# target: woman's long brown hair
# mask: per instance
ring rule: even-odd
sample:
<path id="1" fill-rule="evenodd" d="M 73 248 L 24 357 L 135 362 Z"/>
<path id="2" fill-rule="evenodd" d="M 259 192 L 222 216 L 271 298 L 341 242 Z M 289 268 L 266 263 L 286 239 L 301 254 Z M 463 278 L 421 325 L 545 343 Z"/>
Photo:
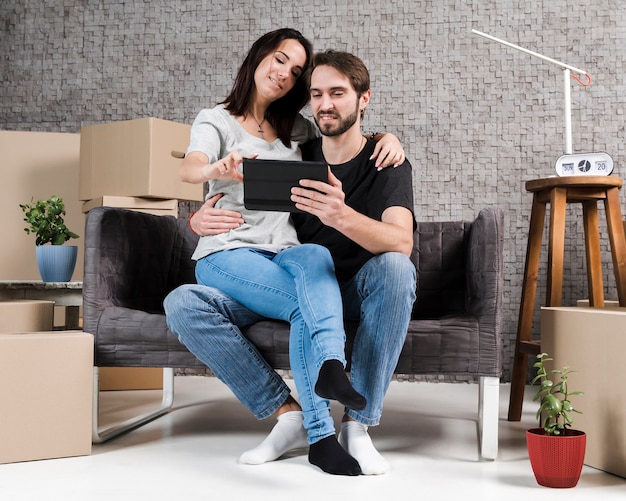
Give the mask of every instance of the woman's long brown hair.
<path id="1" fill-rule="evenodd" d="M 296 118 L 300 111 L 309 100 L 309 91 L 303 76 L 311 63 L 313 52 L 312 45 L 299 31 L 289 28 L 283 28 L 264 34 L 251 47 L 238 72 L 230 93 L 223 103 L 228 111 L 237 116 L 242 116 L 249 112 L 250 98 L 254 93 L 254 74 L 259 64 L 268 54 L 277 49 L 281 42 L 287 39 L 294 39 L 302 45 L 306 53 L 306 59 L 302 74 L 297 80 L 293 88 L 283 97 L 271 103 L 266 113 L 265 118 L 274 128 L 279 139 L 289 148 L 291 141 L 291 135 Z"/>

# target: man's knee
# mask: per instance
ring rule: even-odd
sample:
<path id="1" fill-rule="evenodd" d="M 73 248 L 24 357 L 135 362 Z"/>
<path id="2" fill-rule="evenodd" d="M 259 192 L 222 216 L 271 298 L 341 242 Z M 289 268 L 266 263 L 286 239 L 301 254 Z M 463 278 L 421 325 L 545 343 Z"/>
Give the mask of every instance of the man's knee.
<path id="1" fill-rule="evenodd" d="M 164 300 L 163 304 L 167 323 L 170 328 L 177 325 L 178 321 L 183 321 L 192 314 L 217 310 L 217 306 L 231 299 L 217 289 L 196 284 L 183 284 L 170 292 Z"/>
<path id="2" fill-rule="evenodd" d="M 381 285 L 397 288 L 401 288 L 410 291 L 415 291 L 416 283 L 416 272 L 415 267 L 411 260 L 404 254 L 397 252 L 387 252 L 376 256 L 371 260 L 373 265 L 380 272 L 372 275 L 381 282 Z"/>

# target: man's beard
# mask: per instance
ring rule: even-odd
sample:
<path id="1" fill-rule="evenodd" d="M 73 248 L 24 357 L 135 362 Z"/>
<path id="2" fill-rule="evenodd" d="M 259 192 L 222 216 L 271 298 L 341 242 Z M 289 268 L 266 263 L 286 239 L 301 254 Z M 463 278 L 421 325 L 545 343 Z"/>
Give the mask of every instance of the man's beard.
<path id="1" fill-rule="evenodd" d="M 351 114 L 344 118 L 340 117 L 336 112 L 319 112 L 315 118 L 315 121 L 322 135 L 331 137 L 334 136 L 338 136 L 344 133 L 352 127 L 356 122 L 359 112 L 359 104 L 358 101 L 355 111 Z M 334 127 L 330 124 L 320 124 L 319 117 L 325 115 L 330 115 L 340 120 Z"/>

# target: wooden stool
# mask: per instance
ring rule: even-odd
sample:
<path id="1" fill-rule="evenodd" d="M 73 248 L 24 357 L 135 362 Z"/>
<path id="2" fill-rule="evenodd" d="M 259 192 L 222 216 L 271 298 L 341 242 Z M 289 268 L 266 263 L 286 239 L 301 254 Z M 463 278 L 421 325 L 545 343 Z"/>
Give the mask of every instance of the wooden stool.
<path id="1" fill-rule="evenodd" d="M 508 421 L 519 421 L 521 417 L 529 354 L 535 356 L 540 352 L 540 341 L 532 341 L 531 337 L 546 205 L 551 204 L 549 230 L 546 306 L 561 306 L 566 207 L 566 203 L 582 203 L 583 211 L 587 272 L 590 306 L 604 306 L 604 297 L 597 201 L 604 201 L 613 264 L 620 306 L 626 306 L 626 244 L 618 191 L 622 184 L 621 179 L 609 176 L 568 176 L 533 180 L 526 183 L 526 189 L 534 194 L 531 213 L 528 243 L 516 341 L 508 416 Z"/>

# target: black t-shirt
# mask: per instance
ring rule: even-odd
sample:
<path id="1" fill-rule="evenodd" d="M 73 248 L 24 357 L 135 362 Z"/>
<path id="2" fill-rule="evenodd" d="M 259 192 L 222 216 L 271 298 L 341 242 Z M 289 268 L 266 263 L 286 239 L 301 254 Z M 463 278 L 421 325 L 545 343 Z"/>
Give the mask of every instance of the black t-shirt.
<path id="1" fill-rule="evenodd" d="M 380 222 L 383 211 L 392 206 L 405 207 L 413 213 L 412 171 L 408 160 L 396 168 L 389 167 L 377 172 L 374 161 L 369 159 L 375 147 L 375 142 L 369 139 L 363 150 L 351 161 L 338 165 L 330 165 L 332 172 L 342 183 L 342 188 L 345 194 L 345 203 L 358 212 Z M 351 279 L 358 271 L 373 255 L 369 252 L 333 228 L 326 226 L 315 216 L 302 213 L 293 213 L 292 217 L 301 243 L 314 243 L 326 246 L 330 251 L 334 259 L 337 277 L 340 282 L 345 282 Z M 321 146 L 321 137 L 301 146 L 303 160 L 325 161 Z"/>

